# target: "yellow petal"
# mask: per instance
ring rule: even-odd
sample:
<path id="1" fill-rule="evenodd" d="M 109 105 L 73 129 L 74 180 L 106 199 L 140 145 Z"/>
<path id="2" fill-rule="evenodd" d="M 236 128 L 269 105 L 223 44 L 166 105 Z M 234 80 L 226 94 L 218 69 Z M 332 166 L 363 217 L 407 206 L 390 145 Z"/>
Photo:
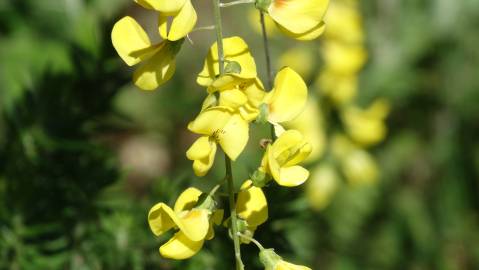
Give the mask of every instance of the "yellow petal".
<path id="1" fill-rule="evenodd" d="M 161 246 L 159 250 L 161 255 L 166 258 L 175 259 L 180 260 L 189 258 L 196 254 L 202 247 L 204 243 L 204 240 L 198 241 L 193 241 L 185 236 L 186 235 L 179 230 L 168 242 Z"/>
<path id="2" fill-rule="evenodd" d="M 359 149 L 350 153 L 346 156 L 342 162 L 342 168 L 348 182 L 352 184 L 366 184 L 373 183 L 377 181 L 379 176 L 379 171 L 378 166 L 374 158 L 368 152 L 361 149 Z"/>
<path id="3" fill-rule="evenodd" d="M 295 149 L 293 150 L 295 150 L 293 154 L 284 165 L 285 166 L 292 166 L 300 163 L 307 159 L 307 158 L 310 154 L 312 151 L 312 146 L 309 142 L 304 142 L 302 145 Z"/>
<path id="4" fill-rule="evenodd" d="M 205 238 L 206 234 L 207 234 L 209 221 L 208 220 L 209 214 L 207 210 L 201 209 L 194 209 L 185 213 L 176 213 L 167 205 L 163 203 L 159 203 L 152 207 L 148 216 L 149 225 L 153 233 L 158 236 L 164 233 L 172 228 L 176 225 L 180 230 L 184 232 L 187 237 L 194 241 L 198 241 Z"/>
<path id="5" fill-rule="evenodd" d="M 248 225 L 251 226 L 256 227 L 265 222 L 268 218 L 268 214 L 267 201 L 262 189 L 254 186 L 253 185 L 251 179 L 244 182 L 238 195 L 236 206 L 236 210 L 239 217 L 247 221 Z"/>
<path id="6" fill-rule="evenodd" d="M 296 33 L 305 33 L 316 27 L 318 24 L 322 22 L 330 0 L 275 0 L 268 9 L 269 14 L 274 21 L 291 32 Z"/>
<path id="7" fill-rule="evenodd" d="M 241 90 L 235 89 L 230 89 L 232 90 L 228 90 L 222 91 L 220 92 L 219 105 L 236 109 L 243 105 L 248 101 L 247 97 Z"/>
<path id="8" fill-rule="evenodd" d="M 167 34 L 168 15 L 160 14 L 159 25 L 159 31 L 161 36 L 166 39 L 173 41 L 175 41 L 185 37 L 192 30 L 196 24 L 197 20 L 197 14 L 190 0 L 187 0 L 183 6 L 178 13 L 174 14 Z"/>
<path id="9" fill-rule="evenodd" d="M 220 81 L 216 83 L 216 87 L 229 87 L 229 83 L 237 83 L 235 78 L 246 79 L 255 79 L 257 74 L 254 60 L 245 41 L 239 37 L 232 37 L 223 39 L 225 62 L 234 61 L 238 63 L 241 67 L 241 72 L 237 74 L 224 75 L 227 76 L 233 76 L 231 77 L 225 77 L 224 81 Z M 213 84 L 219 74 L 218 54 L 217 43 L 214 43 L 210 49 L 205 61 L 203 69 L 198 76 L 197 83 L 203 86 L 207 87 Z"/>
<path id="10" fill-rule="evenodd" d="M 310 268 L 305 266 L 297 265 L 281 260 L 276 266 L 274 270 L 313 270 Z"/>
<path id="11" fill-rule="evenodd" d="M 268 167 L 267 168 L 267 172 L 269 172 L 276 181 L 279 181 L 281 168 L 273 154 L 273 151 L 271 146 L 268 146 L 266 152 L 267 159 L 266 159 Z"/>
<path id="12" fill-rule="evenodd" d="M 239 114 L 234 114 L 220 132 L 216 132 L 216 140 L 221 146 L 224 152 L 228 155 L 230 159 L 234 161 L 240 154 L 244 149 L 248 141 L 249 137 L 249 126 L 248 122 L 243 119 Z"/>
<path id="13" fill-rule="evenodd" d="M 171 13 L 178 12 L 183 6 L 187 0 L 133 0 L 137 3 L 145 8 L 149 9 L 153 9 L 164 13 Z"/>
<path id="14" fill-rule="evenodd" d="M 221 131 L 231 118 L 232 114 L 227 108 L 223 107 L 213 107 L 205 110 L 198 115 L 193 121 L 189 123 L 188 128 L 191 131 L 195 133 L 205 135 L 212 136 L 217 133 Z"/>
<path id="15" fill-rule="evenodd" d="M 307 86 L 301 77 L 294 71 L 290 68 L 286 67 L 281 70 L 276 76 L 274 89 L 270 92 L 266 98 L 266 101 L 269 105 L 269 111 L 268 120 L 272 122 L 279 123 L 292 120 L 300 114 L 304 108 L 307 100 Z"/>
<path id="16" fill-rule="evenodd" d="M 171 78 L 175 71 L 176 67 L 175 56 L 176 56 L 177 48 L 176 47 L 182 45 L 177 42 L 174 43 L 167 41 L 162 42 L 165 44 L 159 51 L 144 64 L 135 71 L 133 78 L 135 85 L 144 90 L 153 90 L 157 88 L 161 85 L 165 83 Z"/>
<path id="17" fill-rule="evenodd" d="M 190 187 L 183 191 L 177 199 L 174 206 L 174 211 L 178 213 L 179 212 L 192 209 L 197 203 L 200 195 L 202 194 L 202 192 L 196 188 Z"/>
<path id="18" fill-rule="evenodd" d="M 281 167 L 280 172 L 280 177 L 279 179 L 275 179 L 278 184 L 282 186 L 291 187 L 297 186 L 302 184 L 306 181 L 309 176 L 309 171 L 304 168 L 300 166 L 296 165 L 297 166 L 285 167 Z"/>
<path id="19" fill-rule="evenodd" d="M 133 18 L 126 16 L 119 20 L 114 26 L 112 30 L 111 37 L 113 45 L 119 55 L 127 65 L 132 66 L 146 59 L 156 52 L 159 48 L 150 46 L 152 45 L 148 36 L 141 26 Z"/>
<path id="20" fill-rule="evenodd" d="M 327 164 L 325 165 L 321 165 L 312 171 L 311 178 L 306 187 L 306 196 L 311 207 L 315 210 L 319 211 L 325 209 L 331 202 L 333 197 L 338 189 L 340 183 L 340 179 L 336 171 L 333 166 Z"/>
<path id="21" fill-rule="evenodd" d="M 149 212 L 148 219 L 149 224 L 150 228 L 155 235 L 159 236 L 161 235 L 175 226 L 175 222 L 172 217 L 178 220 L 173 210 L 167 205 L 163 203 L 159 203 L 154 205 Z"/>
<path id="22" fill-rule="evenodd" d="M 247 97 L 248 101 L 253 107 L 258 108 L 263 102 L 264 98 L 266 94 L 264 87 L 261 81 L 257 78 L 255 80 L 251 80 L 244 84 L 241 88 L 244 93 Z"/>
<path id="23" fill-rule="evenodd" d="M 205 239 L 208 231 L 209 225 L 209 210 L 203 209 L 192 209 L 176 224 L 181 231 L 190 239 L 194 241 L 199 241 Z"/>
<path id="24" fill-rule="evenodd" d="M 189 160 L 194 160 L 203 159 L 207 157 L 208 157 L 212 150 L 211 144 L 208 136 L 203 136 L 199 138 L 198 138 L 187 151 L 186 155 Z"/>
<path id="25" fill-rule="evenodd" d="M 275 159 L 277 158 L 286 151 L 287 151 L 292 148 L 294 148 L 300 145 L 304 144 L 304 137 L 299 131 L 295 130 L 288 130 L 284 132 L 283 132 L 272 145 L 272 150 L 273 156 Z"/>
<path id="26" fill-rule="evenodd" d="M 201 177 L 207 174 L 208 172 L 211 168 L 214 162 L 215 156 L 217 150 L 217 146 L 215 142 L 212 142 L 210 139 L 210 144 L 211 150 L 208 156 L 204 158 L 200 159 L 194 160 L 193 164 L 193 168 L 195 175 Z"/>
<path id="27" fill-rule="evenodd" d="M 286 28 L 280 25 L 279 24 L 279 29 L 286 35 L 298 40 L 303 41 L 308 41 L 313 40 L 317 38 L 324 33 L 326 29 L 326 25 L 324 22 L 320 22 L 314 27 L 304 32 L 299 33 L 295 33 L 290 31 Z"/>
<path id="28" fill-rule="evenodd" d="M 322 50 L 323 57 L 326 65 L 328 69 L 338 74 L 349 75 L 357 73 L 364 65 L 367 59 L 367 53 L 365 49 L 362 45 L 354 44 L 347 44 L 342 42 L 336 41 L 329 41 L 323 43 Z"/>

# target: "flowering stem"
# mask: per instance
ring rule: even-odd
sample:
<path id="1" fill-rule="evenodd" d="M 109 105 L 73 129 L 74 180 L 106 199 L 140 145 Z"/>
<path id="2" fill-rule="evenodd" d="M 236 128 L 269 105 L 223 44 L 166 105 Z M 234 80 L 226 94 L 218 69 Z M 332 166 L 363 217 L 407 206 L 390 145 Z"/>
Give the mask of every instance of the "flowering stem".
<path id="1" fill-rule="evenodd" d="M 264 12 L 260 10 L 259 12 L 260 14 L 260 19 L 262 32 L 264 49 L 266 59 L 267 79 L 268 85 L 268 89 L 271 91 L 273 87 L 273 72 L 272 67 L 271 56 L 269 46 L 269 42 L 266 27 Z M 270 126 L 270 131 L 272 140 L 274 141 L 276 140 L 276 136 L 275 132 L 274 127 L 271 123 Z"/>
<path id="2" fill-rule="evenodd" d="M 226 174 L 228 194 L 229 200 L 229 204 L 231 219 L 231 225 L 232 235 L 234 246 L 235 257 L 236 263 L 236 270 L 244 270 L 244 265 L 241 258 L 240 241 L 238 234 L 236 208 L 233 177 L 231 161 L 229 157 L 225 153 L 225 160 Z M 217 44 L 218 51 L 219 71 L 220 75 L 224 75 L 224 55 L 223 42 L 222 25 L 220 5 L 220 0 L 212 0 L 214 9 L 214 14 Z"/>
<path id="3" fill-rule="evenodd" d="M 242 4 L 248 4 L 253 3 L 256 1 L 254 0 L 236 0 L 238 1 L 234 1 L 225 3 L 220 3 L 220 7 L 228 7 L 237 5 Z"/>
<path id="4" fill-rule="evenodd" d="M 255 244 L 260 250 L 264 250 L 265 248 L 255 239 L 249 236 L 245 235 L 241 233 L 238 233 L 238 235 L 242 238 Z"/>

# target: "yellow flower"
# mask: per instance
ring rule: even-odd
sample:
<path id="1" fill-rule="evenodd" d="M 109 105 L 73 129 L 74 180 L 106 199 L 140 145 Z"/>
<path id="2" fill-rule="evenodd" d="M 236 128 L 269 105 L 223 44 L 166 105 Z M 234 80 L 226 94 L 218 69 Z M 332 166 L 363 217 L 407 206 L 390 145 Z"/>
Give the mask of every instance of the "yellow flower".
<path id="1" fill-rule="evenodd" d="M 368 146 L 376 144 L 385 139 L 387 131 L 385 120 L 389 112 L 389 104 L 383 99 L 378 99 L 369 108 L 364 109 L 354 106 L 349 106 L 344 109 L 341 114 L 341 117 L 344 123 L 347 132 L 354 141 L 364 146 Z"/>
<path id="2" fill-rule="evenodd" d="M 284 261 L 279 255 L 275 253 L 273 249 L 262 249 L 259 254 L 260 260 L 263 264 L 265 266 L 265 270 L 311 270 L 311 268 L 305 266 L 297 265 Z"/>
<path id="3" fill-rule="evenodd" d="M 277 140 L 272 144 L 268 146 L 262 160 L 260 170 L 272 176 L 273 178 L 279 185 L 288 187 L 297 186 L 305 182 L 309 176 L 308 170 L 296 164 L 298 164 L 306 159 L 312 150 L 311 144 L 307 142 L 299 131 L 293 130 L 287 130 L 279 136 Z"/>
<path id="4" fill-rule="evenodd" d="M 364 35 L 361 15 L 357 3 L 350 3 L 332 2 L 325 17 L 325 21 L 327 25 L 327 31 L 325 31 L 325 37 L 329 38 L 343 41 L 347 43 L 358 43 L 360 44 L 364 42 Z"/>
<path id="5" fill-rule="evenodd" d="M 195 120 L 189 123 L 188 129 L 194 133 L 202 135 L 190 148 L 187 152 L 188 159 L 193 160 L 193 168 L 196 175 L 201 176 L 205 175 L 211 167 L 213 162 L 216 151 L 216 143 L 220 145 L 229 158 L 234 161 L 244 149 L 249 139 L 249 123 L 241 117 L 241 115 L 227 107 L 216 106 L 204 110 L 199 114 Z"/>
<path id="6" fill-rule="evenodd" d="M 159 11 L 159 30 L 161 37 L 168 40 L 175 41 L 183 38 L 195 27 L 197 20 L 197 14 L 190 0 L 135 0 L 135 2 L 148 9 Z"/>
<path id="7" fill-rule="evenodd" d="M 242 185 L 239 193 L 238 194 L 236 205 L 236 210 L 237 214 L 241 219 L 246 221 L 249 229 L 253 231 L 260 225 L 264 223 L 268 218 L 268 212 L 267 201 L 262 189 L 254 186 L 251 180 L 246 180 Z"/>
<path id="8" fill-rule="evenodd" d="M 154 90 L 171 78 L 175 71 L 176 64 L 175 57 L 181 46 L 183 40 L 175 41 L 170 41 L 166 40 L 153 46 L 148 36 L 140 25 L 133 18 L 126 16 L 121 19 L 114 25 L 111 36 L 113 45 L 119 55 L 127 65 L 132 66 L 144 62 L 135 72 L 133 78 L 135 85 L 144 90 Z"/>
<path id="9" fill-rule="evenodd" d="M 225 63 L 225 74 L 219 78 L 219 67 L 217 42 L 215 42 L 210 49 L 205 61 L 203 69 L 199 74 L 197 80 L 198 84 L 205 87 L 213 87 L 208 91 L 213 92 L 222 88 L 231 88 L 246 80 L 255 80 L 257 76 L 256 65 L 254 60 L 245 41 L 241 38 L 236 36 L 235 37 L 225 38 L 223 40 Z"/>
<path id="10" fill-rule="evenodd" d="M 163 203 L 159 203 L 153 206 L 150 211 L 148 216 L 148 220 L 150 228 L 155 235 L 159 236 L 176 227 L 178 230 L 170 240 L 161 246 L 159 250 L 161 255 L 165 257 L 179 260 L 189 258 L 197 253 L 203 245 L 205 240 L 209 240 L 213 237 L 212 228 L 213 223 L 219 225 L 222 218 L 222 211 L 217 211 L 207 208 L 194 208 L 198 202 L 202 193 L 198 189 L 192 188 L 187 188 L 178 198 L 173 209 Z"/>
<path id="11" fill-rule="evenodd" d="M 364 184 L 373 183 L 377 181 L 379 177 L 379 168 L 373 156 L 365 150 L 360 148 L 345 136 L 343 135 L 334 135 L 332 143 L 332 153 L 339 159 L 341 168 L 346 178 L 350 184 Z"/>
<path id="12" fill-rule="evenodd" d="M 229 108 L 232 112 L 236 112 L 240 114 L 242 118 L 248 122 L 255 120 L 259 114 L 260 110 L 260 106 L 263 102 L 265 94 L 264 88 L 260 80 L 256 78 L 256 79 L 244 81 L 236 85 L 230 85 L 230 87 L 215 91 L 209 94 L 204 101 L 202 110 L 212 107 L 219 106 Z M 209 90 L 214 89 L 210 87 Z"/>
<path id="13" fill-rule="evenodd" d="M 303 111 L 307 100 L 307 87 L 301 76 L 289 67 L 282 68 L 276 76 L 273 90 L 267 93 L 264 101 L 268 106 L 268 121 L 277 127 L 281 123 L 293 120 Z M 277 132 L 278 137 L 281 132 Z"/>
<path id="14" fill-rule="evenodd" d="M 358 78 L 357 74 L 338 74 L 330 70 L 324 70 L 320 75 L 318 79 L 319 89 L 321 93 L 330 98 L 337 106 L 341 106 L 349 103 L 356 97 L 358 89 Z"/>
<path id="15" fill-rule="evenodd" d="M 348 75 L 354 74 L 358 73 L 365 63 L 367 59 L 367 53 L 361 44 L 348 44 L 341 42 L 329 40 L 323 43 L 323 45 L 321 49 L 327 70 L 329 70 L 337 74 Z"/>
<path id="16" fill-rule="evenodd" d="M 326 143 L 326 138 L 323 125 L 323 119 L 318 105 L 318 101 L 314 98 L 310 98 L 307 102 L 306 106 L 303 112 L 297 117 L 293 120 L 285 123 L 283 125 L 289 129 L 294 129 L 300 131 L 308 142 L 312 145 L 312 151 L 306 160 L 306 162 L 318 160 L 322 155 L 324 151 Z"/>
<path id="17" fill-rule="evenodd" d="M 306 196 L 310 205 L 313 210 L 319 211 L 325 209 L 330 203 L 338 188 L 339 182 L 340 184 L 340 179 L 336 171 L 332 165 L 326 164 L 320 165 L 312 171 L 310 179 L 306 187 Z"/>
<path id="18" fill-rule="evenodd" d="M 311 40 L 316 38 L 324 32 L 325 26 L 323 20 L 328 6 L 329 0 L 257 0 L 257 7 L 267 12 L 272 19 L 276 22 L 280 29 L 282 31 L 289 36 L 299 40 Z"/>
<path id="19" fill-rule="evenodd" d="M 342 168 L 347 180 L 352 184 L 362 184 L 373 183 L 377 181 L 379 176 L 379 171 L 378 166 L 375 160 L 371 154 L 366 151 L 362 149 L 357 149 L 350 153 L 343 159 L 342 164 Z"/>

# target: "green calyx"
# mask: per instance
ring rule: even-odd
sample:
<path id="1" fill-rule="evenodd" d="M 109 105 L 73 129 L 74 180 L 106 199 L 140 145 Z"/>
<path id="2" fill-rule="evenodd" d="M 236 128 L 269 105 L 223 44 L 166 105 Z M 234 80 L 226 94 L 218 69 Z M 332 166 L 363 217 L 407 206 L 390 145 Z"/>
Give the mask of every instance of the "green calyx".
<path id="1" fill-rule="evenodd" d="M 240 74 L 242 69 L 239 63 L 235 61 L 227 61 L 227 63 L 224 70 L 226 74 Z"/>
<path id="2" fill-rule="evenodd" d="M 262 188 L 268 184 L 268 182 L 272 179 L 266 173 L 259 169 L 255 171 L 254 172 L 250 177 L 250 178 L 252 181 L 254 186 L 257 187 Z"/>
<path id="3" fill-rule="evenodd" d="M 199 209 L 206 209 L 211 211 L 212 212 L 217 209 L 217 204 L 213 197 L 205 193 L 203 193 L 200 197 L 197 206 L 194 208 Z"/>
<path id="4" fill-rule="evenodd" d="M 274 252 L 274 249 L 264 249 L 260 251 L 259 256 L 260 260 L 265 267 L 265 270 L 274 270 L 278 262 L 282 260 L 282 259 L 279 255 Z"/>
<path id="5" fill-rule="evenodd" d="M 259 113 L 258 117 L 256 118 L 256 122 L 260 124 L 264 124 L 269 122 L 268 121 L 269 108 L 268 104 L 264 103 L 262 103 L 259 107 L 260 112 Z"/>
<path id="6" fill-rule="evenodd" d="M 272 2 L 272 0 L 256 0 L 255 4 L 256 8 L 262 11 L 263 12 L 267 13 L 268 11 L 268 9 Z"/>

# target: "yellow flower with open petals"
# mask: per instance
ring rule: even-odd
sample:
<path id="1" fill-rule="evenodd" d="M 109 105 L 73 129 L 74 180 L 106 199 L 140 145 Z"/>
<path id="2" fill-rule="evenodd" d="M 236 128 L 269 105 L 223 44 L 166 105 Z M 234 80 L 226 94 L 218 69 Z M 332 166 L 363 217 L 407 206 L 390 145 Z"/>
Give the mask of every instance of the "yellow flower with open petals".
<path id="1" fill-rule="evenodd" d="M 280 185 L 290 187 L 300 185 L 306 181 L 309 176 L 309 171 L 298 165 L 308 157 L 312 150 L 311 144 L 307 142 L 299 131 L 295 130 L 287 130 L 279 136 L 277 140 L 272 144 L 268 146 L 262 160 L 260 170 L 272 176 L 275 181 Z"/>
<path id="2" fill-rule="evenodd" d="M 188 149 L 187 154 L 188 159 L 193 160 L 193 168 L 196 175 L 201 176 L 205 175 L 211 167 L 213 162 L 216 151 L 216 144 L 219 144 L 230 159 L 234 161 L 244 149 L 249 139 L 249 125 L 247 121 L 242 118 L 240 114 L 227 107 L 216 106 L 204 110 L 198 115 L 196 119 L 189 123 L 188 129 L 197 134 L 203 135 Z"/>
<path id="3" fill-rule="evenodd" d="M 148 220 L 150 228 L 155 235 L 159 236 L 176 227 L 178 230 L 170 240 L 161 246 L 159 250 L 161 255 L 165 257 L 179 260 L 189 258 L 197 253 L 202 247 L 205 240 L 212 238 L 211 228 L 213 223 L 220 224 L 222 218 L 221 211 L 214 211 L 210 209 L 194 208 L 198 202 L 202 193 L 198 189 L 192 188 L 187 188 L 178 198 L 173 209 L 163 203 L 159 203 L 153 206 L 150 211 L 148 216 Z"/>
<path id="4" fill-rule="evenodd" d="M 144 90 L 154 90 L 171 78 L 175 71 L 176 65 L 175 58 L 184 40 L 174 41 L 165 40 L 157 44 L 152 45 L 148 36 L 141 26 L 133 18 L 126 16 L 119 20 L 114 26 L 111 35 L 113 45 L 119 55 L 127 65 L 132 66 L 141 63 L 143 64 L 134 72 L 133 79 L 135 85 Z"/>
<path id="5" fill-rule="evenodd" d="M 135 0 L 135 2 L 148 9 L 159 11 L 159 32 L 164 39 L 175 41 L 183 38 L 195 27 L 197 20 L 197 14 L 190 0 Z"/>
<path id="6" fill-rule="evenodd" d="M 257 76 L 256 65 L 248 46 L 242 38 L 235 36 L 236 37 L 224 38 L 223 41 L 225 64 L 226 69 L 224 75 L 218 78 L 219 74 L 219 67 L 217 41 L 214 43 L 210 49 L 205 61 L 203 69 L 199 74 L 197 79 L 197 83 L 202 86 L 209 87 L 213 87 L 213 91 L 210 88 L 210 92 L 223 88 L 230 88 L 245 80 L 254 80 Z M 229 65 L 237 68 L 228 69 Z"/>
<path id="7" fill-rule="evenodd" d="M 346 128 L 347 133 L 349 134 L 354 141 L 364 146 L 368 146 L 376 144 L 383 140 L 386 136 L 387 130 L 385 119 L 389 112 L 389 104 L 383 99 L 379 99 L 367 108 L 363 109 L 355 106 L 349 106 L 344 109 L 341 116 Z"/>
<path id="8" fill-rule="evenodd" d="M 250 122 L 256 119 L 260 112 L 260 107 L 266 93 L 260 80 L 256 78 L 253 80 L 248 80 L 235 85 L 231 85 L 231 87 L 222 89 L 209 94 L 203 103 L 203 107 L 202 110 L 208 108 L 217 106 L 226 107 L 240 114 L 245 121 Z"/>
<path id="9" fill-rule="evenodd" d="M 281 123 L 293 120 L 304 110 L 307 100 L 307 87 L 301 76 L 292 69 L 286 66 L 285 68 L 281 69 L 276 76 L 273 90 L 266 95 L 264 101 L 268 106 L 268 121 L 277 127 Z M 280 135 L 277 131 L 278 136 Z"/>
<path id="10" fill-rule="evenodd" d="M 268 218 L 268 210 L 267 201 L 262 189 L 254 186 L 252 180 L 246 180 L 242 185 L 237 197 L 236 208 L 237 215 L 242 219 L 246 221 L 249 229 L 253 231 L 260 225 L 264 223 Z"/>
<path id="11" fill-rule="evenodd" d="M 260 260 L 263 264 L 265 266 L 265 270 L 311 270 L 311 268 L 304 266 L 294 264 L 284 261 L 279 255 L 275 253 L 273 249 L 262 249 L 259 254 Z"/>
<path id="12" fill-rule="evenodd" d="M 323 19 L 325 15 L 329 2 L 329 0 L 257 0 L 256 3 L 257 7 L 267 12 L 272 19 L 276 22 L 282 32 L 298 40 L 311 40 L 316 38 L 324 32 L 325 26 Z"/>

